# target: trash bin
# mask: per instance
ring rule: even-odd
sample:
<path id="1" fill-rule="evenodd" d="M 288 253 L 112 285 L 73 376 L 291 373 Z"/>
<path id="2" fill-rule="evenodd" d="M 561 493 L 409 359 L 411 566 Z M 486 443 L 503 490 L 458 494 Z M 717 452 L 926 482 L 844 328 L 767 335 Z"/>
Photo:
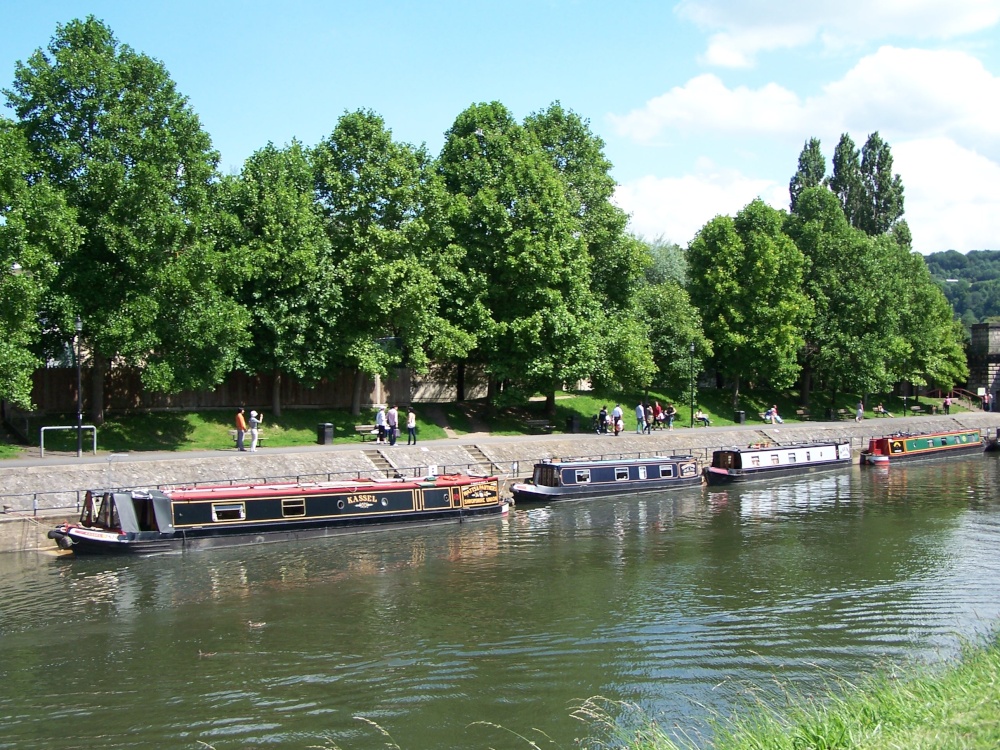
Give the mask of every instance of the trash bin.
<path id="1" fill-rule="evenodd" d="M 834 412 L 833 408 L 827 408 L 825 411 L 825 419 L 828 421 L 834 421 Z"/>
<path id="2" fill-rule="evenodd" d="M 566 418 L 566 431 L 569 433 L 577 433 L 579 430 L 579 415 L 574 415 Z"/>
<path id="3" fill-rule="evenodd" d="M 737 424 L 745 424 L 745 411 L 741 410 L 737 410 L 734 414 L 734 422 Z"/>
<path id="4" fill-rule="evenodd" d="M 321 445 L 332 444 L 333 442 L 334 425 L 331 423 L 319 423 L 317 429 L 317 442 Z"/>

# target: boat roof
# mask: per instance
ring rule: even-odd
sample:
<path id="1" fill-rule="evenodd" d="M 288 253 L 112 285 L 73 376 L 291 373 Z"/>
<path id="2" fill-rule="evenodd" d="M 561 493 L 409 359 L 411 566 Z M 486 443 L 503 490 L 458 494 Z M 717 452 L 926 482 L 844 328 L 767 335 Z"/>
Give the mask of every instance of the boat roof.
<path id="1" fill-rule="evenodd" d="M 559 459 L 549 459 L 537 462 L 534 466 L 555 466 L 561 468 L 588 467 L 605 465 L 610 466 L 621 466 L 654 463 L 668 461 L 689 460 L 693 459 L 693 455 L 674 455 L 670 456 L 655 455 L 642 458 L 578 459 L 563 461 Z"/>
<path id="2" fill-rule="evenodd" d="M 303 482 L 211 485 L 180 487 L 164 489 L 164 493 L 174 501 L 214 500 L 265 497 L 280 494 L 286 497 L 298 495 L 305 496 L 337 492 L 373 492 L 382 489 L 407 489 L 462 486 L 484 481 L 494 481 L 497 477 L 462 475 L 441 475 L 418 478 L 364 478 L 323 482 Z"/>
<path id="3" fill-rule="evenodd" d="M 783 450 L 813 448 L 836 446 L 849 444 L 850 440 L 845 438 L 836 440 L 773 444 L 764 442 L 752 444 L 747 446 L 737 446 L 725 447 L 717 449 L 713 452 L 753 452 L 765 450 Z"/>

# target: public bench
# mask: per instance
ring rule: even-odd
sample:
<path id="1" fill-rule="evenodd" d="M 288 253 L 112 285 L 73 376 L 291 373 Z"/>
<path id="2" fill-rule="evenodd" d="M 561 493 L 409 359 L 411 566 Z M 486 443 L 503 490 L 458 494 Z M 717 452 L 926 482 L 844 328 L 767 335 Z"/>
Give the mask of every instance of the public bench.
<path id="1" fill-rule="evenodd" d="M 362 442 L 364 442 L 366 438 L 370 438 L 374 440 L 378 434 L 378 430 L 374 424 L 361 424 L 354 427 L 355 431 L 360 437 Z"/>
<path id="2" fill-rule="evenodd" d="M 892 417 L 892 414 L 883 408 L 877 406 L 873 408 L 873 411 L 877 417 Z"/>
<path id="3" fill-rule="evenodd" d="M 851 415 L 851 414 L 847 409 L 843 408 L 836 409 L 836 419 L 840 420 L 844 419 L 848 419 Z"/>
<path id="4" fill-rule="evenodd" d="M 809 410 L 804 408 L 800 408 L 795 410 L 796 418 L 802 421 L 810 421 L 811 417 Z"/>
<path id="5" fill-rule="evenodd" d="M 524 419 L 524 425 L 528 428 L 532 430 L 544 432 L 550 432 L 555 428 L 548 419 Z"/>
<path id="6" fill-rule="evenodd" d="M 229 431 L 230 436 L 234 443 L 234 447 L 238 447 L 237 430 L 231 428 Z M 250 443 L 252 438 L 249 429 L 245 431 L 244 441 L 245 447 L 249 448 Z M 258 429 L 258 445 L 263 445 L 266 437 L 262 429 Z"/>

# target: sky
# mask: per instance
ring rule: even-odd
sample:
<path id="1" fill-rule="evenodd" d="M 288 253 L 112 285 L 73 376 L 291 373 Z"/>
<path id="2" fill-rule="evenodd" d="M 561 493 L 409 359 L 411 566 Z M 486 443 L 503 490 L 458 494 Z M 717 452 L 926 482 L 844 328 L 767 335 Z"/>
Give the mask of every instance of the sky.
<path id="1" fill-rule="evenodd" d="M 888 142 L 905 189 L 905 214 L 916 251 L 1000 249 L 1000 0 L 670 0 L 663 2 L 624 0 L 437 0 L 430 2 L 391 0 L 239 0 L 90 0 L 0 0 L 0 88 L 10 88 L 16 64 L 48 44 L 60 23 L 93 15 L 107 24 L 120 42 L 161 61 L 213 140 L 223 173 L 238 173 L 245 159 L 270 142 L 280 147 L 295 139 L 311 147 L 330 134 L 343 113 L 369 109 L 382 117 L 395 138 L 440 153 L 445 133 L 460 113 L 474 103 L 500 101 L 519 121 L 557 101 L 589 122 L 592 131 L 602 139 L 618 185 L 615 200 L 629 215 L 632 232 L 686 246 L 705 223 L 717 215 L 733 215 L 757 197 L 778 208 L 788 208 L 788 185 L 806 140 L 818 137 L 828 166 L 839 137 L 846 132 L 859 148 L 875 130 Z"/>

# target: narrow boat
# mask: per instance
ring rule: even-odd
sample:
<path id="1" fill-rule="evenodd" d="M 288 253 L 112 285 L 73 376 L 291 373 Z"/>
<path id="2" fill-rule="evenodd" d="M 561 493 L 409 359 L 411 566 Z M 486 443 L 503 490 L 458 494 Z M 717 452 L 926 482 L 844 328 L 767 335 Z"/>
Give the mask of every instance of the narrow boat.
<path id="1" fill-rule="evenodd" d="M 611 495 L 660 491 L 701 484 L 702 480 L 697 461 L 691 456 L 654 456 L 645 458 L 632 458 L 564 461 L 556 460 L 545 461 L 535 464 L 532 478 L 529 482 L 516 483 L 511 488 L 515 502 L 533 502 L 589 498 Z"/>
<path id="2" fill-rule="evenodd" d="M 293 540 L 392 526 L 463 520 L 508 512 L 509 504 L 500 499 L 498 478 L 463 475 L 444 475 L 413 479 L 365 479 L 319 483 L 292 483 L 196 486 L 179 488 L 86 493 L 79 522 L 62 524 L 47 533 L 59 546 L 78 554 L 105 553 L 154 553 Z"/>
<path id="3" fill-rule="evenodd" d="M 887 465 L 901 461 L 925 458 L 932 458 L 985 451 L 981 432 L 977 429 L 915 434 L 898 432 L 888 436 L 870 439 L 868 448 L 861 452 L 861 463 L 871 465 Z"/>
<path id="4" fill-rule="evenodd" d="M 752 444 L 745 448 L 725 448 L 714 451 L 711 465 L 704 470 L 707 484 L 715 485 L 764 479 L 833 469 L 851 465 L 851 447 L 849 441 L 830 441 L 780 445 L 765 443 Z"/>

